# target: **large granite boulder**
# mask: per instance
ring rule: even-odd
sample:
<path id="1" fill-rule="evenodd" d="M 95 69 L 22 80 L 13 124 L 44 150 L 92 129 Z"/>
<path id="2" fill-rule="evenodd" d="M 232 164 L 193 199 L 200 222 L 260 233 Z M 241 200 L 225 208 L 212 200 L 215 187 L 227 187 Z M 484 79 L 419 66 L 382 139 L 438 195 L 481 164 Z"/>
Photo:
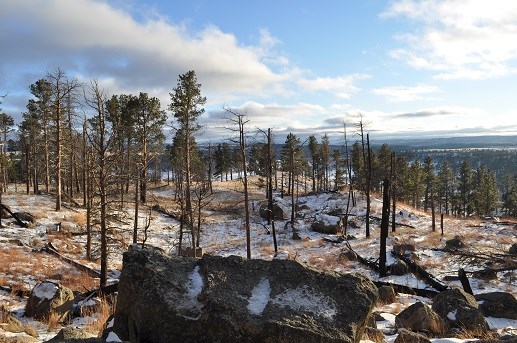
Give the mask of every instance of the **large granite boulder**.
<path id="1" fill-rule="evenodd" d="M 284 220 L 284 209 L 277 203 L 273 203 L 272 213 L 273 215 L 273 220 Z M 260 206 L 259 211 L 259 215 L 264 219 L 268 219 L 269 213 L 268 209 L 268 205 L 269 204 L 265 203 Z"/>
<path id="2" fill-rule="evenodd" d="M 376 301 L 378 291 L 370 280 L 358 274 L 342 274 L 325 272 L 312 269 L 292 260 L 248 260 L 238 257 L 221 257 L 204 255 L 202 259 L 173 257 L 152 250 L 133 250 L 124 254 L 122 271 L 118 288 L 119 292 L 112 330 L 120 339 L 132 342 L 350 342 L 358 342 L 363 334 L 365 323 Z"/>
<path id="3" fill-rule="evenodd" d="M 443 333 L 444 329 L 444 323 L 440 316 L 427 305 L 421 302 L 417 302 L 401 312 L 396 316 L 395 323 L 398 328 L 404 328 L 414 332 L 418 332 L 427 334 L 436 335 Z"/>
<path id="4" fill-rule="evenodd" d="M 316 214 L 314 221 L 311 225 L 311 229 L 316 232 L 328 234 L 335 234 L 340 233 L 341 229 L 341 224 L 340 226 L 341 221 L 340 217 L 324 214 Z"/>
<path id="5" fill-rule="evenodd" d="M 475 295 L 475 298 L 478 303 L 480 309 L 485 316 L 492 317 L 504 318 L 513 319 L 517 319 L 517 300 L 511 293 L 501 292 L 492 292 L 488 293 L 484 293 Z"/>
<path id="6" fill-rule="evenodd" d="M 32 290 L 29 296 L 25 309 L 25 316 L 37 319 L 43 319 L 52 314 L 57 314 L 60 320 L 61 321 L 65 320 L 72 309 L 74 298 L 72 290 L 57 283 L 49 281 L 45 281 L 36 285 Z"/>
<path id="7" fill-rule="evenodd" d="M 450 328 L 454 328 L 481 333 L 489 331 L 489 327 L 483 314 L 479 309 L 476 301 L 474 297 L 460 289 L 455 288 L 441 292 L 433 299 L 432 309 L 447 323 Z"/>

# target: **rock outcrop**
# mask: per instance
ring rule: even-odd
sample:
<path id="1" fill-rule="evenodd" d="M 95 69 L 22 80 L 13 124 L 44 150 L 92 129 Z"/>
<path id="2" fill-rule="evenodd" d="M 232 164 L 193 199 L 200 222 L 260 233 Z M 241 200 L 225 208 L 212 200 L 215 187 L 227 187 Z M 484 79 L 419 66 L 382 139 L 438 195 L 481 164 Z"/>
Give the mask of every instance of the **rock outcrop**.
<path id="1" fill-rule="evenodd" d="M 485 316 L 502 318 L 517 319 L 517 300 L 512 294 L 504 292 L 492 292 L 488 293 L 484 293 L 475 295 L 475 298 L 478 303 L 480 309 Z"/>
<path id="2" fill-rule="evenodd" d="M 444 323 L 440 316 L 427 305 L 421 302 L 417 302 L 410 306 L 398 314 L 395 321 L 397 328 L 404 328 L 414 332 L 424 333 L 426 334 L 437 335 L 442 333 L 444 328 Z"/>
<path id="3" fill-rule="evenodd" d="M 377 291 L 372 282 L 359 274 L 341 274 L 324 272 L 306 267 L 292 260 L 248 260 L 238 257 L 221 257 L 204 255 L 202 259 L 171 257 L 153 250 L 135 250 L 124 253 L 123 267 L 118 288 L 119 292 L 112 330 L 120 339 L 132 342 L 295 342 L 358 342 L 362 335 L 366 321 L 376 301 Z"/>
<path id="4" fill-rule="evenodd" d="M 459 289 L 451 289 L 439 293 L 433 300 L 432 309 L 447 323 L 450 328 L 456 328 L 469 331 L 474 331 L 480 333 L 487 332 L 489 327 L 483 314 L 479 309 L 475 297 Z"/>
<path id="5" fill-rule="evenodd" d="M 317 214 L 314 221 L 311 225 L 311 229 L 316 232 L 328 234 L 338 234 L 341 230 L 340 221 L 340 217 L 324 214 Z"/>
<path id="6" fill-rule="evenodd" d="M 56 283 L 48 281 L 44 281 L 36 285 L 32 290 L 29 296 L 25 309 L 25 315 L 37 319 L 42 319 L 47 317 L 51 314 L 54 313 L 58 315 L 60 320 L 64 320 L 72 309 L 74 298 L 73 292 L 68 288 Z"/>

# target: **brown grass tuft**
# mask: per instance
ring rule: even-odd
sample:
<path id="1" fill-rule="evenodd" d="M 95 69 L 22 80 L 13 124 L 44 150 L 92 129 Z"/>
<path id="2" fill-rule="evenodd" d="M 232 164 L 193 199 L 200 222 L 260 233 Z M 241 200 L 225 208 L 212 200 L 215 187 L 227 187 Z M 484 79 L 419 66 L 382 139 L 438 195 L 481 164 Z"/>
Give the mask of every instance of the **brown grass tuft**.
<path id="1" fill-rule="evenodd" d="M 70 216 L 71 217 L 66 219 L 76 224 L 77 225 L 82 227 L 86 225 L 86 214 L 82 212 L 77 212 L 79 213 L 74 213 Z"/>
<path id="2" fill-rule="evenodd" d="M 96 316 L 98 320 L 96 320 L 87 326 L 86 329 L 91 332 L 96 332 L 100 335 L 104 329 L 107 321 L 110 316 L 114 314 L 115 310 L 115 302 L 109 298 L 103 297 L 100 302 L 97 313 L 87 314 L 82 314 L 85 315 Z"/>

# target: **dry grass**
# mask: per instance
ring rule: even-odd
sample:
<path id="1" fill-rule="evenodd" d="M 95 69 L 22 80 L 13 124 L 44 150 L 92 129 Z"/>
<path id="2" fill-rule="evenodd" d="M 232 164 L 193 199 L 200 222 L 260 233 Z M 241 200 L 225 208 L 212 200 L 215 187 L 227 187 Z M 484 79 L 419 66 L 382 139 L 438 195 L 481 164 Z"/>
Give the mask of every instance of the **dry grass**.
<path id="1" fill-rule="evenodd" d="M 95 321 L 90 324 L 86 327 L 86 330 L 92 332 L 98 332 L 100 335 L 104 329 L 104 326 L 110 316 L 114 314 L 115 310 L 115 302 L 109 299 L 110 298 L 102 297 L 96 313 L 91 313 L 89 314 L 85 313 L 82 315 L 88 315 L 97 317 Z"/>
<path id="2" fill-rule="evenodd" d="M 313 266 L 321 269 L 328 270 L 333 270 L 337 268 L 337 267 L 341 265 L 341 261 L 339 260 L 339 256 L 336 256 L 336 254 L 330 253 L 325 253 L 325 254 L 318 256 L 313 255 L 309 257 L 308 263 Z"/>
<path id="3" fill-rule="evenodd" d="M 48 326 L 49 331 L 56 331 L 61 328 L 62 317 L 59 313 L 53 312 L 51 312 L 48 316 L 43 319 L 42 322 Z"/>
<path id="4" fill-rule="evenodd" d="M 86 214 L 82 212 L 77 212 L 64 219 L 67 221 L 69 221 L 74 223 L 79 226 L 85 226 L 86 224 Z"/>
<path id="5" fill-rule="evenodd" d="M 499 337 L 498 336 L 495 332 L 491 331 L 484 331 L 480 329 L 471 329 L 461 328 L 455 335 L 456 338 L 463 339 L 475 339 L 473 338 L 491 340 L 496 339 Z"/>

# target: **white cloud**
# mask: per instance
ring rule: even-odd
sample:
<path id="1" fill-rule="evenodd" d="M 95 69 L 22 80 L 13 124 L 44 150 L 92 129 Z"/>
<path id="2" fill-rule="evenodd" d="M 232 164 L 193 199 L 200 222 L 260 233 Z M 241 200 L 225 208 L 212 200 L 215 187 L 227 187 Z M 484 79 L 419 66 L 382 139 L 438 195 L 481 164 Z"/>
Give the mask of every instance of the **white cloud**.
<path id="1" fill-rule="evenodd" d="M 355 85 L 356 82 L 362 80 L 369 78 L 370 76 L 366 74 L 352 74 L 352 75 L 333 77 L 320 77 L 313 79 L 307 79 L 301 78 L 298 82 L 303 89 L 307 91 L 317 91 L 321 90 L 329 92 L 340 98 L 349 99 L 355 94 L 360 91 L 360 88 Z"/>
<path id="2" fill-rule="evenodd" d="M 517 2 L 504 0 L 485 1 L 471 0 L 430 0 L 426 1 L 400 0 L 391 3 L 390 7 L 380 16 L 385 18 L 396 17 L 405 17 L 423 24 L 423 28 L 412 33 L 396 37 L 407 44 L 407 48 L 397 49 L 391 52 L 391 56 L 405 61 L 414 68 L 437 71 L 436 77 L 443 79 L 483 79 L 506 76 L 516 72 L 515 63 L 517 59 Z"/>
<path id="3" fill-rule="evenodd" d="M 386 97 L 388 101 L 395 102 L 404 102 L 420 100 L 425 100 L 430 99 L 426 95 L 433 93 L 439 92 L 440 90 L 438 87 L 424 84 L 419 84 L 416 86 L 411 87 L 405 86 L 398 86 L 378 88 L 372 90 L 373 93 L 379 95 Z"/>
<path id="4" fill-rule="evenodd" d="M 279 90 L 287 75 L 273 71 L 261 60 L 267 57 L 278 42 L 269 32 L 263 30 L 257 46 L 242 46 L 233 34 L 223 32 L 215 26 L 209 26 L 198 32 L 191 32 L 184 27 L 153 16 L 144 22 L 138 22 L 128 13 L 110 6 L 107 2 L 92 0 L 5 0 L 0 2 L 0 21 L 1 25 L 0 44 L 4 48 L 0 58 L 0 68 L 5 72 L 29 65 L 43 76 L 46 70 L 59 66 L 71 72 L 98 78 L 112 78 L 113 93 L 121 89 L 139 90 L 153 88 L 169 91 L 175 86 L 178 75 L 192 69 L 196 70 L 198 80 L 208 92 L 215 95 L 224 93 L 229 95 L 259 93 L 267 96 Z M 284 57 L 279 59 L 283 64 L 288 63 Z"/>

